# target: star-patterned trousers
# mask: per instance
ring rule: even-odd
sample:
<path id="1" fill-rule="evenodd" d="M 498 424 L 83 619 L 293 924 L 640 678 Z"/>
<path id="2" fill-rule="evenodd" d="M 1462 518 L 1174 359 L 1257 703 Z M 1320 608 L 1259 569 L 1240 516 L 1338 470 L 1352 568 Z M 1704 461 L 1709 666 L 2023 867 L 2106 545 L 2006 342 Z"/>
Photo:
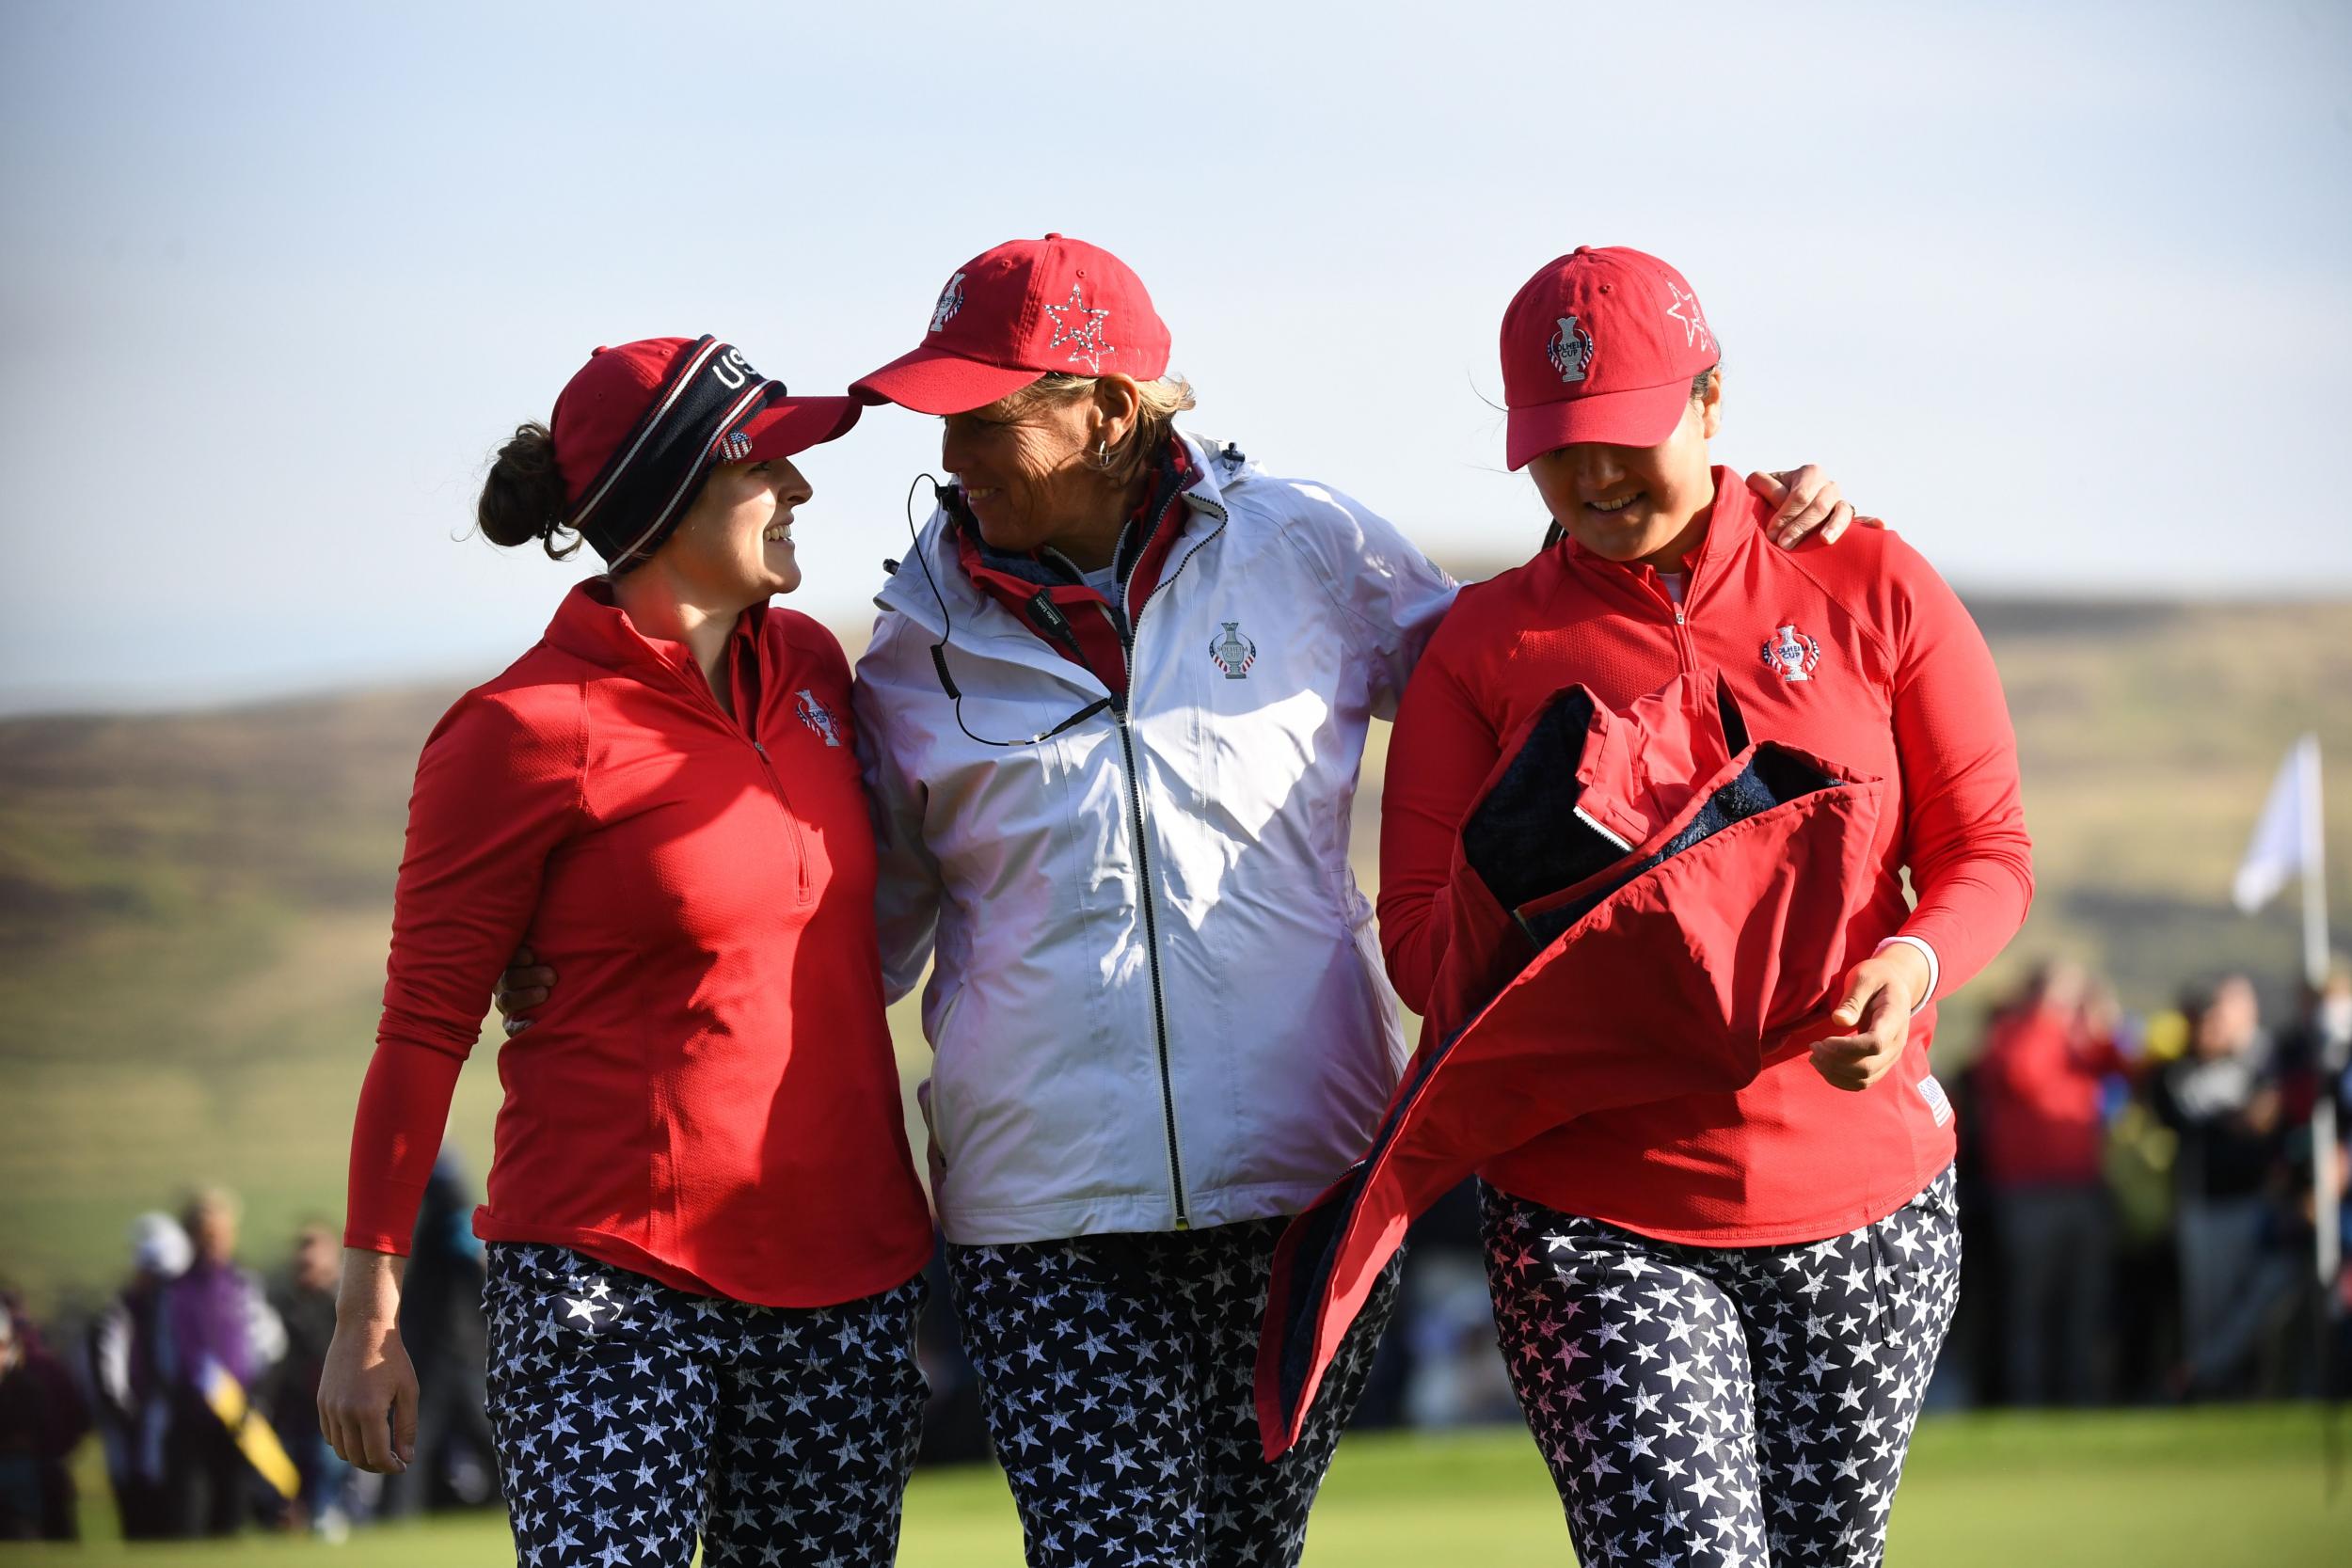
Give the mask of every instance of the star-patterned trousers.
<path id="1" fill-rule="evenodd" d="M 1275 1219 L 1169 1233 L 1090 1236 L 1047 1243 L 948 1246 L 947 1270 L 994 1447 L 1016 1499 L 1030 1567 L 1286 1568 L 1299 1560 L 1311 1505 L 1362 1386 L 1394 1301 L 1400 1259 L 1381 1277 L 1326 1378 L 1300 1441 L 1276 1464 L 1263 1461 L 1251 1388 L 1273 1250 L 1286 1222 Z"/>
<path id="2" fill-rule="evenodd" d="M 926 1289 L 920 1276 L 881 1294 L 818 1308 L 774 1308 L 691 1294 L 556 1245 L 492 1243 L 487 1246 L 488 1408 L 518 1560 L 525 1568 L 687 1568 L 699 1540 L 707 1564 L 775 1568 L 882 1568 L 895 1559 L 902 1495 L 918 1439 L 926 1386 L 914 1358 L 914 1330 Z"/>
<path id="3" fill-rule="evenodd" d="M 1560 1492 L 1579 1560 L 1588 1568 L 1875 1565 L 1883 1560 L 1886 1519 L 1920 1405 L 1957 1300 L 1961 1252 L 1952 1175 L 1948 1169 L 1894 1215 L 1837 1237 L 1809 1244 L 1713 1249 L 1663 1243 L 1486 1189 L 1484 1237 L 1500 1341 L 1519 1403 Z"/>

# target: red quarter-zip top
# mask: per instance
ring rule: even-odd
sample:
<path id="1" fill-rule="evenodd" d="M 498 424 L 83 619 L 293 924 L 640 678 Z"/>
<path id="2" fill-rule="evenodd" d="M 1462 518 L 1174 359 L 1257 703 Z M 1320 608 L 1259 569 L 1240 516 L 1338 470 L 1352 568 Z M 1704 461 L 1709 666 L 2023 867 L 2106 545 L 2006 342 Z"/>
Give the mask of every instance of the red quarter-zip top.
<path id="1" fill-rule="evenodd" d="M 1444 904 L 1462 819 L 1509 735 L 1564 687 L 1579 683 L 1619 710 L 1688 671 L 1717 671 L 1731 687 L 1752 733 L 1890 782 L 1868 896 L 1844 937 L 1841 968 L 1899 933 L 1933 947 L 1945 992 L 1972 977 L 2019 927 L 2033 886 L 2011 727 L 1991 655 L 1960 601 L 1922 558 L 1891 532 L 1857 530 L 1833 547 L 1781 551 L 1762 537 L 1758 504 L 1738 474 L 1717 468 L 1714 511 L 1678 604 L 1649 567 L 1619 565 L 1564 542 L 1514 571 L 1464 590 L 1432 641 L 1399 707 L 1383 801 L 1380 935 L 1391 977 L 1406 1005 L 1429 1012 L 1449 924 Z M 1802 1056 L 1772 1066 L 1738 1094 L 1696 1095 L 1584 1117 L 1495 1161 L 1482 1173 L 1498 1187 L 1549 1205 L 1663 1239 L 1720 1246 L 1820 1240 L 1883 1217 L 1921 1190 L 1954 1155 L 1951 1105 L 1929 1068 L 1933 1007 L 1915 1019 L 1903 1060 L 1871 1090 L 1854 1095 L 1829 1086 Z M 1621 982 L 1636 995 L 1646 976 L 1629 972 Z"/>
<path id="2" fill-rule="evenodd" d="M 687 648 L 641 636 L 596 580 L 569 594 L 542 641 L 499 678 L 463 696 L 432 734 L 420 763 L 397 896 L 385 1008 L 354 1132 L 346 1243 L 404 1254 L 460 1067 L 476 1040 L 497 975 L 523 943 L 559 972 L 554 993 L 498 1054 L 504 1097 L 478 1236 L 557 1243 L 690 1291 L 772 1306 L 830 1305 L 897 1286 L 922 1267 L 930 1244 L 930 1217 L 909 1157 L 883 1006 L 873 921 L 874 844 L 851 736 L 849 668 L 831 633 L 801 614 L 764 606 L 744 612 L 726 650 L 734 716 L 718 704 Z"/>

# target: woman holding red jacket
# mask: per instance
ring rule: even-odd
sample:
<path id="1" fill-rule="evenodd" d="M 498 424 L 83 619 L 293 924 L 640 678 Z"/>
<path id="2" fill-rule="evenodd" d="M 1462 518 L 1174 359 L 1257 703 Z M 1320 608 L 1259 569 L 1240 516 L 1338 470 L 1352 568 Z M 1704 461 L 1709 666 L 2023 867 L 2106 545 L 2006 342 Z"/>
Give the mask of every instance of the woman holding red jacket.
<path id="1" fill-rule="evenodd" d="M 550 428 L 525 424 L 501 452 L 479 503 L 483 532 L 503 546 L 577 534 L 609 564 L 567 594 L 545 637 L 501 675 L 460 698 L 426 742 L 411 803 L 382 1022 L 353 1133 L 344 1278 L 320 1398 L 323 1430 L 342 1457 L 379 1471 L 411 1462 L 417 1386 L 396 1328 L 401 1264 L 458 1073 L 508 958 L 522 943 L 565 969 L 566 985 L 500 1052 L 504 1098 L 477 1233 L 487 1244 L 490 1412 L 518 1555 L 524 1561 L 674 1561 L 748 1562 L 788 1543 L 795 1560 L 889 1563 L 924 1396 L 913 1341 L 931 1230 L 906 1142 L 883 1013 L 873 913 L 874 848 L 850 727 L 850 673 L 838 644 L 818 623 L 767 602 L 800 583 L 790 529 L 811 489 L 790 456 L 847 431 L 859 410 L 848 398 L 796 398 L 707 337 L 644 341 L 596 352 L 558 399 Z"/>
<path id="2" fill-rule="evenodd" d="M 1890 531 L 1857 531 L 1836 550 L 1767 548 L 1760 512 L 1738 475 L 1708 463 L 1722 417 L 1720 351 L 1690 285 L 1665 263 L 1634 250 L 1581 248 L 1538 271 L 1508 308 L 1502 333 L 1510 466 L 1529 468 L 1555 523 L 1555 541 L 1528 564 L 1464 591 L 1431 641 L 1400 705 L 1384 799 L 1380 934 L 1391 978 L 1408 1006 L 1457 1023 L 1478 1000 L 1437 995 L 1450 923 L 1445 891 L 1463 818 L 1509 734 L 1571 683 L 1621 709 L 1686 673 L 1720 671 L 1754 733 L 1888 781 L 1870 891 L 1848 929 L 1834 1034 L 1731 1093 L 1697 1094 L 1582 1117 L 1487 1164 L 1486 1242 L 1501 1340 L 1524 1412 L 1550 1466 L 1581 1560 L 1879 1560 L 1893 1487 L 1958 1289 L 1951 1105 L 1928 1066 L 1936 998 L 1981 969 L 2021 924 L 2032 889 L 2012 735 L 1991 656 L 1959 600 L 1923 560 Z"/>

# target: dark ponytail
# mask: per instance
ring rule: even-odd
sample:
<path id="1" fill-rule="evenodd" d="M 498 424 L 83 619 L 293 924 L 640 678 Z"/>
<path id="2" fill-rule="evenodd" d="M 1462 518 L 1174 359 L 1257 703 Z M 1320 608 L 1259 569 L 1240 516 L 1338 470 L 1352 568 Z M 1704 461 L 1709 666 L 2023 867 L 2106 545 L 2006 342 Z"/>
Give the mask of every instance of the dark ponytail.
<path id="1" fill-rule="evenodd" d="M 476 508 L 479 531 L 495 546 L 515 546 L 538 539 L 550 558 L 565 560 L 578 550 L 581 542 L 576 535 L 559 547 L 566 494 L 550 433 L 546 426 L 532 420 L 516 426 L 513 436 L 499 451 L 484 484 Z"/>

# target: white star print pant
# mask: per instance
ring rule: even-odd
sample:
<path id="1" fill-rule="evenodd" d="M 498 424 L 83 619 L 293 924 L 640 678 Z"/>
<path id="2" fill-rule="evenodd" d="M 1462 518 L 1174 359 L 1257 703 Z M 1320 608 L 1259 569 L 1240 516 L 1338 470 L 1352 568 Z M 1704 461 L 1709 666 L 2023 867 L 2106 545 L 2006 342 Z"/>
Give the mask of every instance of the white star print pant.
<path id="1" fill-rule="evenodd" d="M 1273 1249 L 1286 1222 L 1269 1219 L 1173 1233 L 1091 1236 L 1046 1243 L 948 1247 L 946 1260 L 966 1351 L 976 1371 L 994 1447 L 1015 1497 L 1031 1567 L 1285 1568 L 1299 1561 L 1311 1506 L 1392 1308 L 1401 1257 L 1384 1272 L 1329 1371 L 1299 1443 L 1272 1465 L 1263 1461 L 1251 1388 Z"/>
<path id="2" fill-rule="evenodd" d="M 926 1387 L 914 1357 L 915 1323 L 927 1291 L 920 1276 L 882 1294 L 819 1308 L 772 1308 L 687 1293 L 556 1245 L 491 1243 L 487 1249 L 488 1407 L 518 1560 L 525 1568 L 684 1568 L 698 1544 L 712 1568 L 886 1568 L 896 1555 L 901 1498 L 917 1443 Z"/>
<path id="3" fill-rule="evenodd" d="M 1523 1413 L 1556 1481 L 1579 1560 L 1589 1568 L 1728 1568 L 1735 1564 L 1874 1566 L 1883 1560 L 1886 1520 L 1912 1432 L 1958 1296 L 1960 1247 L 1952 1173 L 1947 1169 L 1900 1211 L 1877 1223 L 1813 1244 L 1713 1249 L 1662 1243 L 1486 1189 L 1484 1238 L 1501 1344 Z"/>

